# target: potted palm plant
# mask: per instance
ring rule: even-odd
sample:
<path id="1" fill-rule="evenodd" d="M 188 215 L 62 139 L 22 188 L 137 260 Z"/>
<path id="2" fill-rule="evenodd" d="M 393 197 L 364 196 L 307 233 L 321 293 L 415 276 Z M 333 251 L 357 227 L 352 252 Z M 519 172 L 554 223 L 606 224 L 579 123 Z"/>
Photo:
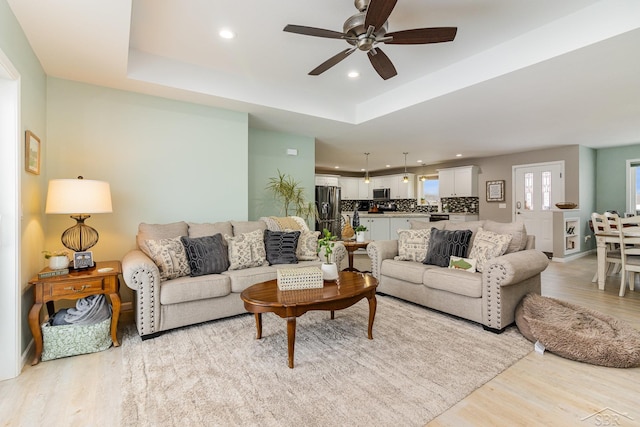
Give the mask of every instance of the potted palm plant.
<path id="1" fill-rule="evenodd" d="M 281 202 L 281 214 L 284 216 L 294 215 L 299 216 L 308 220 L 315 218 L 317 210 L 314 202 L 309 202 L 306 200 L 304 187 L 290 175 L 284 174 L 278 170 L 278 176 L 269 178 L 269 182 L 265 189 L 272 193 L 275 200 Z"/>
<path id="2" fill-rule="evenodd" d="M 356 233 L 356 241 L 359 242 L 364 242 L 365 238 L 365 234 L 363 234 L 367 231 L 367 227 L 363 225 L 359 225 L 354 229 Z"/>
<path id="3" fill-rule="evenodd" d="M 323 264 L 320 266 L 323 273 L 323 280 L 328 281 L 335 281 L 338 277 L 338 270 L 337 265 L 334 261 L 333 250 L 337 236 L 334 236 L 326 227 L 323 231 L 322 237 L 318 241 L 318 245 L 317 247 L 318 253 L 323 252 L 324 260 Z"/>

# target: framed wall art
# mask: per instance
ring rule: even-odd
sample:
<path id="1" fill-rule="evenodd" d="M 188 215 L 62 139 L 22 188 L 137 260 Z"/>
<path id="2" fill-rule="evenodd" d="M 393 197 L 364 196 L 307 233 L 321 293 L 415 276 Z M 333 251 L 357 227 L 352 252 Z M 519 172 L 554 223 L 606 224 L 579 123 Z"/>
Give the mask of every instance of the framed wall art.
<path id="1" fill-rule="evenodd" d="M 38 175 L 40 174 L 41 155 L 41 142 L 39 138 L 33 133 L 28 130 L 25 133 L 25 167 L 26 171 L 33 174 Z"/>
<path id="2" fill-rule="evenodd" d="M 486 202 L 505 202 L 505 190 L 504 192 L 505 184 L 505 180 L 498 180 L 494 181 L 486 181 Z"/>

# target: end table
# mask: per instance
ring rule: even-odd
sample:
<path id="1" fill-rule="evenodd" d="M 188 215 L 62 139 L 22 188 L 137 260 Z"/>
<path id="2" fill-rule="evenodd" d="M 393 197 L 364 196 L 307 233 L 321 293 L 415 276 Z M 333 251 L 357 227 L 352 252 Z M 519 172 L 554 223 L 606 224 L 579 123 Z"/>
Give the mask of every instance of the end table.
<path id="1" fill-rule="evenodd" d="M 40 324 L 40 314 L 43 304 L 46 304 L 49 316 L 54 315 L 54 301 L 66 299 L 75 300 L 89 296 L 99 294 L 108 295 L 112 305 L 111 336 L 114 346 L 120 346 L 117 337 L 117 325 L 120 312 L 119 281 L 118 277 L 122 271 L 120 261 L 96 262 L 96 266 L 86 270 L 76 270 L 64 275 L 49 277 L 41 279 L 37 276 L 30 280 L 29 284 L 33 286 L 34 294 L 34 304 L 29 313 L 28 319 L 30 328 L 35 342 L 35 356 L 31 365 L 39 364 L 43 348 L 43 342 Z"/>
<path id="2" fill-rule="evenodd" d="M 354 252 L 359 249 L 368 247 L 369 241 L 359 242 L 352 240 L 342 240 L 343 243 L 348 253 L 348 261 L 349 267 L 342 271 L 361 272 L 353 267 L 354 263 Z"/>

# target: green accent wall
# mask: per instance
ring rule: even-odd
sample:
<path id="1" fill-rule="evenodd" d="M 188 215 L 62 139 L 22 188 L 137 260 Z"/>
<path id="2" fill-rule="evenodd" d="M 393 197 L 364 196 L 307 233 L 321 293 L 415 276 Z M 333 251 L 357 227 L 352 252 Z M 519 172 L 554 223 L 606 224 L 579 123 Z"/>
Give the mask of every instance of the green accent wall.
<path id="1" fill-rule="evenodd" d="M 609 210 L 615 210 L 623 214 L 626 210 L 626 161 L 632 159 L 640 159 L 640 142 L 639 144 L 617 147 L 598 149 L 596 164 L 598 178 L 596 184 L 596 211 L 601 212 Z"/>
<path id="2" fill-rule="evenodd" d="M 278 216 L 282 215 L 280 208 L 275 202 L 271 193 L 265 190 L 270 178 L 278 176 L 278 170 L 282 173 L 292 176 L 305 190 L 305 195 L 310 202 L 315 201 L 315 139 L 311 137 L 300 136 L 256 129 L 249 129 L 249 219 L 254 220 L 264 216 Z M 287 154 L 287 149 L 297 149 L 297 156 Z"/>
<path id="3" fill-rule="evenodd" d="M 580 146 L 579 151 L 579 202 L 581 225 L 580 235 L 581 237 L 580 241 L 581 251 L 591 250 L 595 248 L 595 239 L 592 237 L 585 242 L 585 236 L 593 236 L 589 225 L 591 213 L 596 210 L 596 166 L 597 150 L 586 147 Z"/>

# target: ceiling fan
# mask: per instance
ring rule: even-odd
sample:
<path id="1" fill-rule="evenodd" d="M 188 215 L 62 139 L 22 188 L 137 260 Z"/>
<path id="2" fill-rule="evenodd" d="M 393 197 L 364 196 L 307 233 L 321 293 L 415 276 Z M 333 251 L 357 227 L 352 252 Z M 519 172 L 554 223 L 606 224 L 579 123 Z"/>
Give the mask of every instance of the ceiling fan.
<path id="1" fill-rule="evenodd" d="M 321 64 L 309 73 L 309 75 L 320 75 L 346 58 L 357 49 L 367 52 L 368 57 L 376 72 L 385 80 L 395 76 L 397 72 L 392 62 L 377 45 L 378 43 L 391 44 L 427 44 L 453 41 L 457 32 L 457 27 L 420 28 L 387 33 L 388 25 L 387 21 L 398 0 L 354 0 L 354 5 L 360 11 L 347 19 L 344 24 L 342 33 L 335 31 L 312 27 L 295 25 L 287 25 L 283 31 L 299 34 L 326 38 L 343 39 L 353 46 L 344 50 Z"/>

